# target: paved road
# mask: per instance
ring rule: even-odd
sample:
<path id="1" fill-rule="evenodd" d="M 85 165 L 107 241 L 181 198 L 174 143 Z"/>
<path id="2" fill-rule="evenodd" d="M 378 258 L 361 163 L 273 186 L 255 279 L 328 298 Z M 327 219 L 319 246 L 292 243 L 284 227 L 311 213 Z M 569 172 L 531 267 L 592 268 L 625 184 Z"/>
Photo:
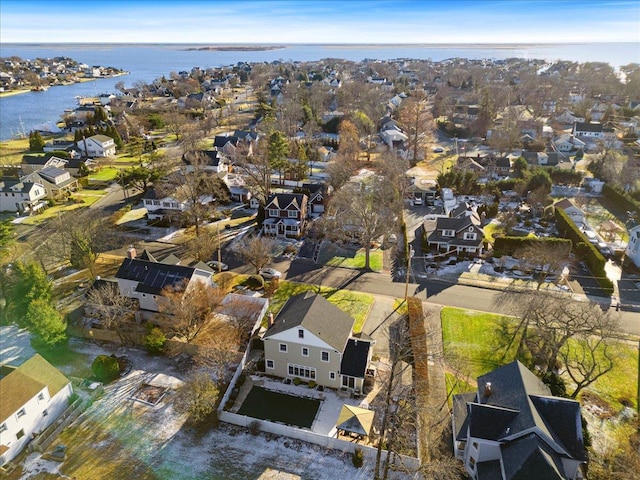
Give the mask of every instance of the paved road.
<path id="1" fill-rule="evenodd" d="M 335 267 L 321 267 L 306 260 L 295 260 L 288 265 L 284 262 L 275 266 L 283 271 L 284 277 L 289 280 L 365 292 L 388 297 L 403 298 L 407 284 L 399 282 L 392 282 L 389 275 L 377 273 L 364 273 L 359 271 Z M 508 314 L 507 310 L 495 306 L 495 302 L 500 292 L 496 290 L 452 283 L 435 279 L 431 279 L 409 284 L 407 290 L 409 295 L 413 295 L 431 304 L 472 309 L 481 311 Z M 624 332 L 640 336 L 640 312 L 620 312 L 621 320 L 621 327 Z"/>

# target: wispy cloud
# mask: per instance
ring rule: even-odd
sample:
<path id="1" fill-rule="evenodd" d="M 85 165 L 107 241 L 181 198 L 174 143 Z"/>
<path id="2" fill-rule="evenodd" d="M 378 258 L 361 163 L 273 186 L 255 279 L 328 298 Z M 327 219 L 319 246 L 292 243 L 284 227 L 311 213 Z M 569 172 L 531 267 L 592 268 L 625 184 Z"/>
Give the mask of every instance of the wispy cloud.
<path id="1" fill-rule="evenodd" d="M 618 0 L 576 3 L 572 0 L 470 1 L 466 0 L 450 1 L 437 0 L 425 1 L 293 1 L 220 1 L 114 0 L 46 0 L 3 0 L 0 4 L 0 42 L 152 42 L 175 43 L 486 43 L 616 41 L 640 42 L 640 5 L 635 1 Z"/>

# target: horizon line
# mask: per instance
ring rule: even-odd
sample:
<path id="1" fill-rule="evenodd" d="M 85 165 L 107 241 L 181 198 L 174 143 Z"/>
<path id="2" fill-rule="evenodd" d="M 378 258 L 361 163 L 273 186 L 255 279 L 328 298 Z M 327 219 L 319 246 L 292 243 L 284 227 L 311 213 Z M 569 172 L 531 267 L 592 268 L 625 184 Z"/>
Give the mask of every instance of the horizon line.
<path id="1" fill-rule="evenodd" d="M 468 46 L 507 45 L 511 46 L 528 45 L 574 45 L 597 44 L 636 44 L 640 45 L 640 41 L 576 41 L 566 42 L 560 41 L 546 42 L 542 41 L 538 42 L 409 42 L 387 43 L 361 43 L 339 42 L 134 42 L 118 42 L 112 41 L 108 42 L 90 41 L 68 41 L 50 42 L 36 41 L 32 42 L 22 41 L 7 41 L 2 43 L 5 45 L 11 44 L 16 45 L 231 45 L 254 46 L 302 46 L 306 45 L 323 46 L 427 46 L 456 46 L 461 45 Z"/>

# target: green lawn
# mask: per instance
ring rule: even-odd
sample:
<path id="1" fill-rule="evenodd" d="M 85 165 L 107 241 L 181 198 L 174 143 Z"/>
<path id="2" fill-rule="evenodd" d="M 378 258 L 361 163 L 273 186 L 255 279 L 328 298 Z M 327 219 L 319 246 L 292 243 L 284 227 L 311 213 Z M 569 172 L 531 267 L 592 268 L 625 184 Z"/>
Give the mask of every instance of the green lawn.
<path id="1" fill-rule="evenodd" d="M 516 349 L 513 347 L 506 351 L 502 347 L 498 333 L 515 320 L 510 317 L 500 315 L 450 307 L 444 307 L 441 312 L 441 318 L 445 358 L 447 363 L 462 369 L 462 373 L 474 379 L 478 376 L 514 360 Z"/>
<path id="2" fill-rule="evenodd" d="M 260 419 L 278 422 L 282 422 L 286 424 L 306 428 L 311 428 L 317 412 L 320 406 L 321 401 L 319 400 L 298 397 L 268 390 L 261 387 L 253 386 L 238 412 L 238 414 Z"/>
<path id="3" fill-rule="evenodd" d="M 112 167 L 107 167 L 100 170 L 101 171 L 89 175 L 89 182 L 108 182 L 114 180 L 120 170 L 116 168 Z"/>
<path id="4" fill-rule="evenodd" d="M 359 249 L 356 253 L 354 257 L 350 257 L 334 256 L 326 261 L 326 265 L 331 266 L 358 269 L 363 269 L 365 266 L 365 253 L 364 249 Z M 383 252 L 380 250 L 372 250 L 370 253 L 370 268 L 374 271 L 381 271 L 383 266 Z"/>
<path id="5" fill-rule="evenodd" d="M 36 215 L 31 216 L 25 219 L 22 223 L 26 225 L 37 225 L 45 221 L 58 215 L 59 212 L 67 212 L 75 210 L 87 206 L 87 203 L 77 203 L 73 204 L 55 206 L 51 207 Z"/>
<path id="6" fill-rule="evenodd" d="M 333 243 L 324 242 L 318 258 L 318 264 L 355 269 L 363 269 L 365 264 L 365 250 L 362 248 L 359 249 Z M 382 271 L 383 252 L 377 248 L 370 250 L 370 268 L 375 271 Z"/>
<path id="7" fill-rule="evenodd" d="M 280 281 L 278 289 L 270 300 L 270 311 L 277 315 L 284 304 L 291 296 L 307 291 L 311 290 L 323 296 L 330 302 L 353 317 L 355 319 L 354 332 L 360 332 L 366 320 L 368 314 L 374 302 L 373 296 L 363 293 L 344 290 L 339 290 L 327 287 L 319 287 L 315 285 L 285 281 Z"/>
<path id="8" fill-rule="evenodd" d="M 450 307 L 443 307 L 441 314 L 445 360 L 448 365 L 473 379 L 515 359 L 516 341 L 508 350 L 501 334 L 513 326 L 516 319 L 506 316 Z M 620 411 L 624 401 L 636 405 L 638 361 L 638 352 L 636 343 L 620 342 L 613 345 L 616 362 L 613 370 L 597 380 L 585 390 L 596 393 L 608 402 L 615 410 Z M 568 390 L 572 390 L 569 377 L 564 375 Z"/>

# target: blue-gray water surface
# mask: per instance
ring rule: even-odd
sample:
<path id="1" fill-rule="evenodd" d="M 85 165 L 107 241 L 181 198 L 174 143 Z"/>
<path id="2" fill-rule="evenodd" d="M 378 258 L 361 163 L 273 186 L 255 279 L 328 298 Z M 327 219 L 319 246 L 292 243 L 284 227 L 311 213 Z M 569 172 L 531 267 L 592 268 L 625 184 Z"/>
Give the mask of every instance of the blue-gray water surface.
<path id="1" fill-rule="evenodd" d="M 32 92 L 0 98 L 0 140 L 6 140 L 17 134 L 39 128 L 54 128 L 66 110 L 76 108 L 77 97 L 94 96 L 103 93 L 115 92 L 115 85 L 122 81 L 129 87 L 140 81 L 147 83 L 174 71 L 189 70 L 194 67 L 204 68 L 225 66 L 240 62 L 255 62 L 281 60 L 313 61 L 325 58 L 338 58 L 355 61 L 371 58 L 383 60 L 398 58 L 428 59 L 438 61 L 450 58 L 489 59 L 522 58 L 584 62 L 591 61 L 606 62 L 616 67 L 634 62 L 640 63 L 640 45 L 636 43 L 611 44 L 596 43 L 590 44 L 507 45 L 289 45 L 273 50 L 233 51 L 213 50 L 187 50 L 201 45 L 168 45 L 151 44 L 137 45 L 115 44 L 3 44 L 0 48 L 0 57 L 18 56 L 24 59 L 45 58 L 64 56 L 86 64 L 118 68 L 130 72 L 126 76 L 104 79 L 65 86 L 57 86 L 43 92 Z"/>

